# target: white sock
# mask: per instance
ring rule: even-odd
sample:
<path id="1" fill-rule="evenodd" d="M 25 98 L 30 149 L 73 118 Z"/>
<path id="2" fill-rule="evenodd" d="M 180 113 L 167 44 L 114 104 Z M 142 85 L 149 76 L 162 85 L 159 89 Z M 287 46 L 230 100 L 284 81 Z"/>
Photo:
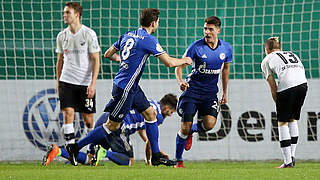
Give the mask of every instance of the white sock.
<path id="1" fill-rule="evenodd" d="M 74 130 L 73 123 L 69 123 L 71 124 L 64 124 L 63 126 L 64 134 L 66 139 L 66 143 L 69 144 L 73 144 L 75 143 Z"/>
<path id="2" fill-rule="evenodd" d="M 183 139 L 187 139 L 188 135 L 185 135 L 181 133 L 181 130 L 179 130 L 178 135 Z"/>
<path id="3" fill-rule="evenodd" d="M 297 121 L 292 121 L 294 122 L 289 122 L 289 124 L 288 125 L 291 138 L 292 142 L 291 143 L 291 154 L 294 158 L 295 157 L 295 153 L 298 141 L 299 132 L 298 125 Z"/>
<path id="4" fill-rule="evenodd" d="M 291 163 L 292 162 L 291 155 L 291 142 L 290 144 L 291 139 L 288 126 L 280 126 L 279 128 L 278 126 L 279 133 L 279 137 L 281 148 L 282 154 L 284 159 L 284 163 L 287 164 Z"/>

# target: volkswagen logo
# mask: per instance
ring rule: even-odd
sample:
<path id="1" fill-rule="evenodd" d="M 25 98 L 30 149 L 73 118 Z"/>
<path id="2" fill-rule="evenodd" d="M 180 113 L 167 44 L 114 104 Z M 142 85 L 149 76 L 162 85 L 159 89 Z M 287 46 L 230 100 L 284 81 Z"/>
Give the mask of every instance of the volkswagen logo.
<path id="1" fill-rule="evenodd" d="M 63 120 L 63 116 L 60 110 L 60 105 L 58 97 L 55 89 L 47 89 L 39 92 L 31 98 L 25 108 L 23 116 L 23 125 L 24 131 L 29 141 L 38 148 L 44 151 L 46 151 L 48 143 L 49 144 L 55 143 L 59 146 L 65 145 L 65 141 L 64 136 L 62 130 Z M 80 113 L 75 113 L 74 126 L 76 139 L 78 139 L 83 135 L 84 131 L 84 123 L 82 117 Z"/>

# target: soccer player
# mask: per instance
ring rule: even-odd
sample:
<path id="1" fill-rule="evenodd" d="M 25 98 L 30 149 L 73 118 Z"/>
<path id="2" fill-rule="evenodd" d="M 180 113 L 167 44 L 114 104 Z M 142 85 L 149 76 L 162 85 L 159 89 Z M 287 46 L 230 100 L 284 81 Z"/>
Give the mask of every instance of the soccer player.
<path id="1" fill-rule="evenodd" d="M 276 106 L 280 146 L 284 160 L 284 163 L 276 168 L 292 168 L 295 164 L 295 153 L 299 134 L 297 121 L 300 117 L 301 108 L 305 100 L 307 89 L 308 89 L 306 76 L 304 67 L 299 57 L 295 54 L 289 51 L 282 51 L 281 44 L 278 37 L 269 37 L 265 44 L 265 51 L 266 55 L 261 64 L 262 71 L 269 84 L 273 100 L 276 104 Z M 278 85 L 275 81 L 274 74 L 276 74 L 278 78 Z"/>
<path id="2" fill-rule="evenodd" d="M 188 150 L 191 148 L 192 138 L 192 133 L 197 132 L 205 132 L 211 130 L 215 125 L 218 112 L 218 102 L 217 95 L 218 89 L 217 85 L 220 72 L 222 75 L 222 98 L 219 102 L 221 104 L 227 103 L 227 87 L 230 69 L 229 67 L 232 60 L 232 48 L 230 44 L 218 38 L 220 31 L 221 22 L 219 18 L 215 16 L 212 16 L 205 19 L 203 30 L 204 37 L 196 41 L 189 46 L 184 55 L 184 57 L 189 57 L 193 60 L 193 64 L 191 73 L 187 78 L 185 82 L 182 78 L 182 72 L 186 65 L 181 65 L 175 69 L 175 74 L 181 90 L 184 91 L 180 97 L 177 111 L 181 119 L 181 128 L 178 133 L 176 139 L 176 157 L 178 164 L 174 167 L 179 168 L 184 168 L 182 156 L 184 149 Z M 197 123 L 192 125 L 194 115 L 198 112 L 198 117 L 203 120 Z"/>
<path id="3" fill-rule="evenodd" d="M 158 144 L 158 127 L 156 117 L 157 113 L 155 109 L 151 107 L 144 93 L 139 85 L 139 81 L 143 73 L 146 61 L 151 54 L 156 57 L 168 67 L 174 67 L 185 64 L 191 64 L 192 60 L 188 57 L 180 59 L 170 57 L 163 49 L 156 38 L 150 34 L 155 32 L 159 25 L 159 15 L 160 11 L 158 9 L 146 8 L 148 9 L 143 9 L 140 15 L 140 23 L 142 27 L 134 31 L 130 31 L 120 36 L 120 38 L 106 51 L 104 56 L 114 61 L 121 61 L 119 71 L 114 79 L 113 84 L 112 98 L 106 106 L 105 112 L 110 112 L 107 122 L 103 126 L 103 128 L 108 134 L 119 129 L 121 123 L 123 119 L 128 113 L 131 108 L 135 109 L 143 115 L 146 123 L 146 131 L 148 139 L 151 145 L 152 153 L 152 165 L 156 166 L 161 164 L 166 165 L 171 165 L 175 164 L 174 162 L 169 160 L 161 155 Z M 120 50 L 120 56 L 115 53 Z"/>
<path id="4" fill-rule="evenodd" d="M 82 14 L 82 6 L 76 2 L 66 2 L 64 9 L 64 22 L 69 26 L 57 35 L 57 46 L 56 50 L 58 58 L 56 67 L 57 81 L 57 87 L 60 101 L 60 105 L 63 115 L 64 123 L 63 127 L 64 135 L 67 144 L 66 149 L 69 151 L 75 147 L 75 137 L 73 124 L 74 120 L 74 112 L 81 112 L 85 123 L 89 130 L 93 128 L 93 114 L 96 111 L 95 102 L 96 82 L 99 70 L 100 62 L 99 54 L 100 50 L 96 34 L 93 30 L 80 23 L 80 19 Z M 76 163 L 78 162 L 72 161 L 70 161 Z"/>
<path id="5" fill-rule="evenodd" d="M 87 164 L 98 165 L 99 161 L 104 158 L 108 158 L 112 161 L 119 165 L 133 165 L 133 154 L 132 147 L 130 141 L 129 136 L 137 132 L 138 132 L 143 141 L 146 142 L 146 164 L 150 164 L 150 155 L 151 148 L 146 135 L 145 128 L 145 124 L 143 116 L 134 109 L 129 111 L 129 113 L 123 120 L 121 127 L 125 133 L 122 134 L 126 137 L 125 143 L 120 136 L 121 135 L 117 136 L 117 145 L 110 144 L 109 138 L 101 138 L 101 141 L 94 138 L 93 134 L 100 132 L 104 133 L 106 136 L 110 136 L 101 130 L 102 129 L 101 125 L 107 121 L 109 114 L 109 112 L 104 113 L 98 120 L 95 125 L 95 129 L 85 138 L 79 141 L 80 146 L 83 148 L 85 143 L 90 143 L 86 140 L 88 140 L 95 143 L 90 145 L 91 148 L 100 143 L 102 147 L 101 147 L 94 158 L 89 153 L 88 156 L 83 152 L 79 152 L 77 157 L 77 161 L 83 164 Z M 157 124 L 161 125 L 166 117 L 171 115 L 176 109 L 177 101 L 177 97 L 172 94 L 167 94 L 159 101 L 148 100 L 154 109 L 155 108 L 157 112 Z M 60 148 L 53 144 L 49 148 L 43 159 L 43 165 L 47 165 L 54 159 L 59 156 L 61 156 L 67 159 L 69 158 L 69 154 L 64 148 Z M 160 150 L 160 153 L 167 158 L 169 158 L 166 153 Z M 130 148 L 126 149 L 126 144 L 127 144 Z M 105 148 L 110 149 L 113 151 L 105 150 Z M 101 131 L 97 131 L 98 127 Z M 95 152 L 91 152 L 91 154 L 95 154 Z"/>

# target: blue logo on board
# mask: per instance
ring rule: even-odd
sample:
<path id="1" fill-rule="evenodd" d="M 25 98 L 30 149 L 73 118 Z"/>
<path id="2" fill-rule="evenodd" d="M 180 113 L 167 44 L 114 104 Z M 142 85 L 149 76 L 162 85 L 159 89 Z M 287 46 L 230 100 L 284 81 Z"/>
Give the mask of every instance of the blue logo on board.
<path id="1" fill-rule="evenodd" d="M 60 110 L 60 105 L 58 97 L 55 89 L 47 89 L 39 92 L 31 98 L 25 108 L 23 116 L 23 125 L 24 131 L 26 135 L 30 142 L 38 148 L 42 150 L 46 151 L 48 145 L 53 143 L 61 146 L 65 144 L 64 136 L 62 131 L 63 121 L 63 116 Z M 78 140 L 83 134 L 84 132 L 84 123 L 82 117 L 80 113 L 75 113 L 75 119 L 74 121 L 75 135 Z"/>

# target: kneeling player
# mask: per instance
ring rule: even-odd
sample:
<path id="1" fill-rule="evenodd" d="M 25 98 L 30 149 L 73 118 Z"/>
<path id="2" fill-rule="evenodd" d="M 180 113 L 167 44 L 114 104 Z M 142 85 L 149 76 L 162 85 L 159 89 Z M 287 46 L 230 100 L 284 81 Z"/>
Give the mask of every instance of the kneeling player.
<path id="1" fill-rule="evenodd" d="M 77 161 L 83 164 L 89 164 L 98 165 L 99 161 L 103 158 L 107 158 L 119 165 L 129 165 L 133 163 L 133 157 L 132 148 L 129 137 L 132 133 L 133 134 L 138 131 L 140 136 L 146 143 L 146 163 L 150 165 L 151 153 L 151 147 L 146 135 L 145 129 L 145 125 L 143 116 L 135 110 L 131 110 L 129 114 L 125 117 L 120 129 L 122 129 L 122 132 L 118 131 L 114 132 L 110 134 L 105 133 L 101 133 L 102 128 L 104 128 L 100 126 L 108 119 L 109 113 L 104 113 L 99 119 L 96 123 L 94 131 L 84 138 L 77 143 L 79 149 L 90 143 L 91 150 L 94 145 L 99 144 L 102 146 L 94 157 L 92 163 L 91 160 L 92 155 L 89 153 L 88 157 L 85 153 L 79 152 L 77 157 Z M 157 110 L 157 123 L 158 125 L 162 124 L 165 118 L 172 115 L 176 108 L 177 100 L 176 96 L 171 94 L 167 94 L 158 102 L 150 100 L 150 104 Z M 69 155 L 65 149 L 59 148 L 55 145 L 51 145 L 48 150 L 47 154 L 43 157 L 43 165 L 47 165 L 56 157 L 61 155 L 63 157 L 68 159 Z M 160 150 L 160 153 L 167 158 L 169 158 L 167 154 Z M 113 151 L 108 151 L 104 149 L 110 149 Z M 101 137 L 104 135 L 105 139 Z M 93 154 L 93 151 L 90 152 Z"/>

